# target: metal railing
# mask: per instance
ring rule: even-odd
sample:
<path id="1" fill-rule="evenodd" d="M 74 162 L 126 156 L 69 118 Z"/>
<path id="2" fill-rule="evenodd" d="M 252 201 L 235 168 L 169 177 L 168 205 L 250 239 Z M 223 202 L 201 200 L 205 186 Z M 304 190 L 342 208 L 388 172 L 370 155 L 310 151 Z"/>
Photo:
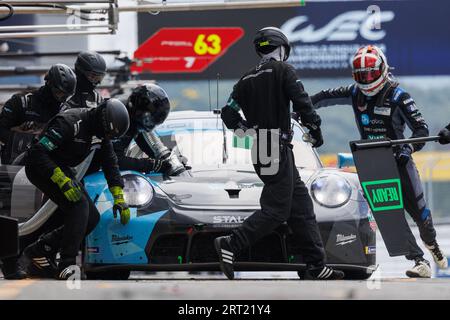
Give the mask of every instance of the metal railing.
<path id="1" fill-rule="evenodd" d="M 46 36 L 77 35 L 108 34 L 115 34 L 118 28 L 120 12 L 148 12 L 187 11 L 242 9 L 266 8 L 277 7 L 297 7 L 302 5 L 304 1 L 298 0 L 262 0 L 258 1 L 244 0 L 214 0 L 206 2 L 172 2 L 163 0 L 159 3 L 151 3 L 144 1 L 138 1 L 137 4 L 129 5 L 119 5 L 118 0 L 92 0 L 86 1 L 70 0 L 48 1 L 43 2 L 34 0 L 11 0 L 0 3 L 0 15 L 5 16 L 11 16 L 17 14 L 54 14 L 70 16 L 74 16 L 86 21 L 108 21 L 105 23 L 97 24 L 87 23 L 56 25 L 14 26 L 0 26 L 0 39 L 39 37 Z M 53 31 L 35 31 L 38 30 L 48 30 L 50 29 L 58 29 Z"/>

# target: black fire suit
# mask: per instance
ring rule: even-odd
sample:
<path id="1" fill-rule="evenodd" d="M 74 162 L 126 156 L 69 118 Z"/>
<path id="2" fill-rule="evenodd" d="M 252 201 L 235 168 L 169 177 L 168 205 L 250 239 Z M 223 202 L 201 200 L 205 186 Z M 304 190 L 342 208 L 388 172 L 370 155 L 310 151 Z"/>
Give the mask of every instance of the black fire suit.
<path id="1" fill-rule="evenodd" d="M 1 163 L 5 165 L 11 164 L 16 157 L 26 150 L 27 146 L 31 143 L 34 137 L 42 130 L 46 123 L 60 111 L 61 103 L 55 100 L 50 90 L 47 86 L 43 86 L 38 89 L 29 93 L 19 94 L 13 95 L 5 104 L 0 114 L 0 140 L 3 144 L 1 151 Z M 0 188 L 1 214 L 9 215 L 11 198 L 11 194 L 10 190 L 12 183 L 8 178 L 7 181 L 1 181 L 7 186 Z M 15 266 L 17 261 L 17 257 L 12 257 L 3 260 L 3 271 L 8 274 L 15 272 Z M 22 249 L 36 240 L 36 234 L 20 238 L 20 248 Z M 51 219 L 44 227 L 55 226 L 59 224 L 57 217 Z"/>
<path id="2" fill-rule="evenodd" d="M 25 151 L 27 146 L 33 139 L 33 134 L 22 134 L 16 132 L 33 132 L 44 127 L 46 123 L 60 111 L 61 104 L 54 99 L 50 89 L 46 86 L 43 86 L 37 90 L 26 94 L 15 94 L 6 102 L 0 114 L 0 140 L 4 145 L 1 151 L 1 160 L 2 164 L 9 164 L 21 153 Z M 18 130 L 12 131 L 13 128 Z"/>
<path id="3" fill-rule="evenodd" d="M 70 100 L 67 101 L 64 106 L 64 109 L 77 108 L 94 108 L 98 106 L 103 100 L 102 96 L 100 94 L 90 83 L 87 79 L 81 78 L 79 75 L 77 78 L 77 84 L 74 96 L 72 96 Z"/>
<path id="4" fill-rule="evenodd" d="M 84 194 L 79 202 L 71 202 L 67 200 L 57 185 L 50 180 L 54 169 L 58 166 L 70 179 L 75 179 L 74 174 L 71 168 L 81 163 L 90 152 L 94 136 L 101 135 L 99 127 L 100 119 L 96 108 L 90 109 L 71 109 L 59 114 L 50 121 L 46 129 L 41 136 L 41 140 L 45 137 L 46 144 L 35 142 L 28 151 L 25 160 L 25 168 L 28 179 L 48 197 L 57 204 L 64 217 L 64 226 L 56 229 L 44 236 L 44 241 L 53 249 L 57 250 L 61 248 L 61 258 L 72 258 L 77 255 L 80 245 L 85 236 L 94 229 L 99 220 L 99 213 L 83 187 Z M 123 187 L 123 181 L 118 168 L 117 159 L 111 141 L 104 138 L 101 143 L 102 168 L 108 183 L 109 187 L 116 186 Z"/>
<path id="5" fill-rule="evenodd" d="M 133 170 L 147 173 L 153 170 L 154 163 L 144 158 L 135 158 L 126 156 L 126 152 L 133 138 L 141 150 L 151 158 L 154 158 L 154 153 L 144 138 L 142 133 L 138 131 L 132 121 L 130 127 L 128 130 L 123 136 L 113 142 L 113 148 L 118 160 L 118 163 L 120 170 Z M 96 172 L 100 169 L 101 161 L 100 163 L 101 156 L 100 152 L 96 152 L 87 173 L 88 174 Z"/>
<path id="6" fill-rule="evenodd" d="M 352 105 L 356 122 L 362 139 L 379 139 L 383 138 L 396 139 L 403 139 L 406 125 L 412 132 L 412 138 L 429 136 L 429 131 L 427 125 L 411 96 L 396 84 L 388 83 L 382 91 L 373 97 L 367 97 L 355 85 L 322 91 L 311 97 L 313 104 L 317 108 L 335 105 Z M 434 228 L 430 211 L 427 207 L 419 175 L 414 161 L 410 159 L 405 166 L 398 165 L 402 186 L 403 196 L 405 200 L 405 208 L 419 228 L 421 239 L 427 244 L 432 244 L 436 237 L 436 232 Z M 409 230 L 408 242 L 410 246 L 410 251 L 406 258 L 411 260 L 423 257 L 423 251 L 419 248 L 411 231 Z M 420 151 L 425 144 L 415 144 L 411 146 L 413 151 Z"/>
<path id="7" fill-rule="evenodd" d="M 277 150 L 272 150 L 272 161 L 280 160 L 278 170 L 275 174 L 269 175 L 263 174 L 262 169 L 267 166 L 258 158 L 254 166 L 256 172 L 260 178 L 265 183 L 260 200 L 261 208 L 248 218 L 240 228 L 233 230 L 233 236 L 230 244 L 236 253 L 253 244 L 286 221 L 302 244 L 304 260 L 307 264 L 320 266 L 325 263 L 325 253 L 313 209 L 313 204 L 307 189 L 296 168 L 290 140 L 284 138 L 290 136 L 291 124 L 290 102 L 293 102 L 293 110 L 299 114 L 304 123 L 320 125 L 320 119 L 314 111 L 309 97 L 291 65 L 271 59 L 261 61 L 260 65 L 246 73 L 235 86 L 227 104 L 222 110 L 222 119 L 228 128 L 233 129 L 240 127 L 240 123 L 246 123 L 247 127 L 257 128 L 259 140 L 262 136 L 262 129 L 279 129 L 281 139 Z M 240 117 L 239 110 L 243 112 L 245 121 Z M 252 148 L 259 148 L 258 143 L 254 143 Z M 268 143 L 269 151 L 273 143 Z M 279 151 L 279 159 L 275 156 Z"/>

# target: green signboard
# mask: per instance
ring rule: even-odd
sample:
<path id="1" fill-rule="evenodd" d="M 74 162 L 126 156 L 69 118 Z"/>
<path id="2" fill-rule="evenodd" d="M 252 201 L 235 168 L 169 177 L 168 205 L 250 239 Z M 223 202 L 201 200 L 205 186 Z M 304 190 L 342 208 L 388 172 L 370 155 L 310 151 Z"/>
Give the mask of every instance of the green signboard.
<path id="1" fill-rule="evenodd" d="M 403 209 L 403 202 L 401 184 L 400 179 L 388 179 L 386 180 L 379 180 L 362 182 L 361 184 L 372 211 L 374 212 L 383 211 L 387 211 L 399 209 Z"/>

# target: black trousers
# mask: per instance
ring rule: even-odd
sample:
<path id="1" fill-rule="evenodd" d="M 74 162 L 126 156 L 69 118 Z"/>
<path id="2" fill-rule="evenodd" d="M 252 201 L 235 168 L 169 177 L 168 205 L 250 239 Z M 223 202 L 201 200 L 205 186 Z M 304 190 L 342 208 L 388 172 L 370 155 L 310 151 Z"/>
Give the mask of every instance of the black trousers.
<path id="1" fill-rule="evenodd" d="M 62 216 L 63 225 L 43 235 L 44 241 L 55 250 L 60 251 L 61 259 L 73 259 L 77 255 L 83 240 L 96 226 L 100 217 L 99 212 L 83 187 L 83 197 L 77 202 L 72 202 L 66 199 L 64 195 L 56 184 L 52 182 L 49 178 L 42 175 L 38 168 L 31 166 L 26 166 L 25 171 L 29 180 L 48 197 L 57 204 L 60 212 L 57 214 Z M 74 179 L 72 171 L 68 168 L 61 167 L 65 174 L 72 179 Z"/>
<path id="2" fill-rule="evenodd" d="M 259 164 L 254 165 L 256 172 L 264 184 L 260 200 L 261 210 L 257 210 L 254 214 L 247 218 L 241 226 L 233 231 L 231 246 L 238 252 L 247 247 L 252 245 L 286 221 L 300 243 L 305 263 L 319 266 L 325 263 L 325 252 L 313 208 L 313 204 L 307 188 L 300 177 L 294 161 L 294 156 L 292 150 L 292 145 L 281 145 L 280 150 L 280 159 L 278 173 L 271 175 L 266 175 L 262 174 L 262 170 L 263 166 Z"/>
<path id="3" fill-rule="evenodd" d="M 430 210 L 427 207 L 419 174 L 415 164 L 413 160 L 411 160 L 404 166 L 398 166 L 402 187 L 402 191 L 405 209 L 414 221 L 418 227 L 421 239 L 425 244 L 432 244 L 436 238 L 436 232 L 434 227 Z M 407 260 L 412 260 L 423 257 L 424 253 L 418 245 L 414 236 L 409 228 L 408 240 L 410 251 L 406 256 Z"/>
<path id="4" fill-rule="evenodd" d="M 56 210 L 56 211 L 40 228 L 33 232 L 27 235 L 19 237 L 19 248 L 20 252 L 19 256 L 6 258 L 2 260 L 3 264 L 3 270 L 7 272 L 7 273 L 14 272 L 16 264 L 21 254 L 26 247 L 33 243 L 37 241 L 41 235 L 45 234 L 63 225 L 63 217 L 60 210 Z"/>

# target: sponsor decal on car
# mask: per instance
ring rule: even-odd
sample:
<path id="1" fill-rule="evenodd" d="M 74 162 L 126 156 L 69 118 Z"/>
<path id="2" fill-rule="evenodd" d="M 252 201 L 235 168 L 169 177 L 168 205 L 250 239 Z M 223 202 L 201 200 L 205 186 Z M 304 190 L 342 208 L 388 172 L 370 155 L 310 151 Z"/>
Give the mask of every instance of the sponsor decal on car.
<path id="1" fill-rule="evenodd" d="M 87 252 L 91 254 L 96 254 L 100 253 L 100 251 L 99 247 L 87 247 Z"/>
<path id="2" fill-rule="evenodd" d="M 123 235 L 125 236 L 113 234 L 112 233 L 111 242 L 117 245 L 120 244 L 122 244 L 130 242 L 132 239 L 133 241 L 133 237 L 129 235 Z"/>
<path id="3" fill-rule="evenodd" d="M 247 217 L 245 216 L 240 216 L 224 215 L 220 215 L 218 216 L 214 216 L 213 219 L 213 223 L 216 224 L 239 224 L 244 222 Z"/>
<path id="4" fill-rule="evenodd" d="M 400 179 L 390 179 L 386 180 L 381 180 L 362 182 L 362 186 L 365 194 L 367 198 L 372 211 L 374 212 L 401 209 L 403 208 L 403 202 Z"/>
<path id="5" fill-rule="evenodd" d="M 352 243 L 355 241 L 356 241 L 356 235 L 352 234 L 349 235 L 337 234 L 336 239 L 336 245 L 341 246 Z"/>
<path id="6" fill-rule="evenodd" d="M 366 246 L 365 249 L 365 254 L 368 255 L 376 254 L 376 246 Z"/>

